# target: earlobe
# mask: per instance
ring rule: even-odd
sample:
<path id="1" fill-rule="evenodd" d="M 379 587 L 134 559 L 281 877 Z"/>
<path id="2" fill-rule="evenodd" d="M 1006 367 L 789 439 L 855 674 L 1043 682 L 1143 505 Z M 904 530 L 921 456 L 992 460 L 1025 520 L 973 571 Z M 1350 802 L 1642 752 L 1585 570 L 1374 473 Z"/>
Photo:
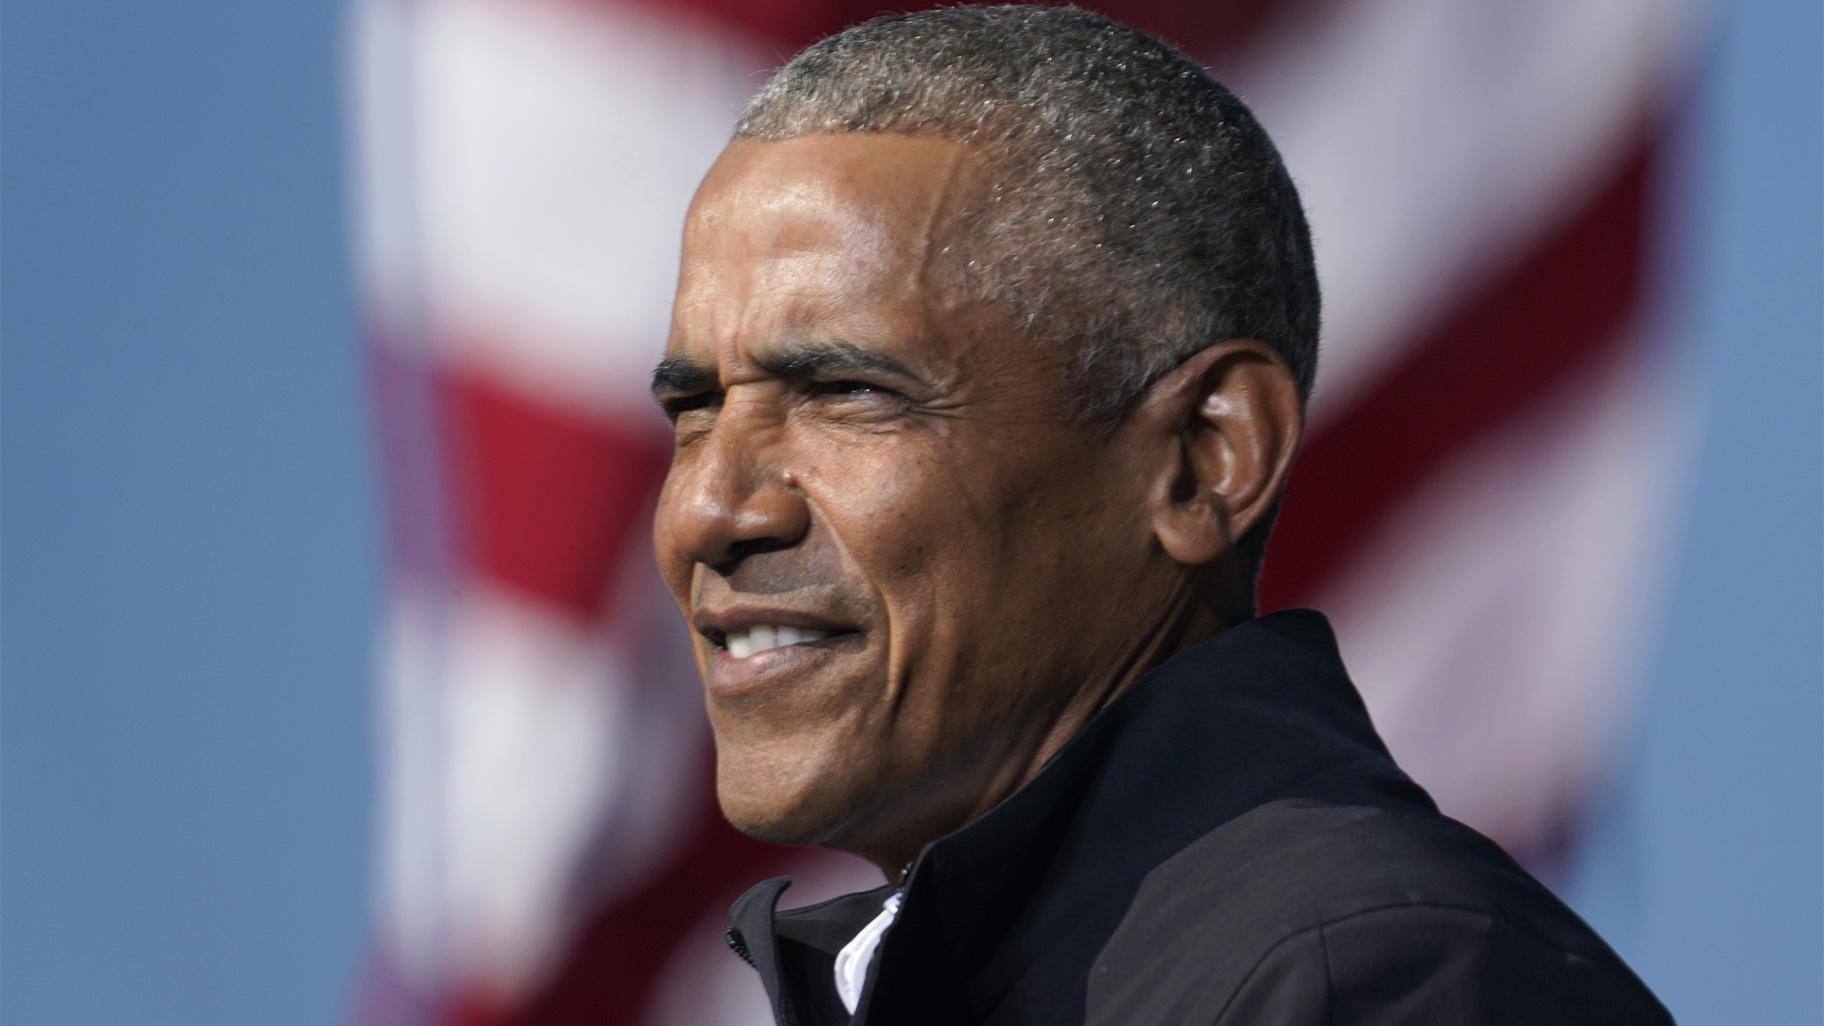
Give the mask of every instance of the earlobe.
<path id="1" fill-rule="evenodd" d="M 1268 514 L 1281 492 L 1303 435 L 1303 405 L 1295 378 L 1277 354 L 1260 341 L 1234 338 L 1201 351 L 1158 382 L 1147 400 L 1148 413 L 1160 430 L 1155 442 L 1171 447 L 1170 458 L 1160 460 L 1161 476 L 1155 499 L 1154 531 L 1165 552 L 1180 565 L 1201 566 L 1217 561 Z"/>

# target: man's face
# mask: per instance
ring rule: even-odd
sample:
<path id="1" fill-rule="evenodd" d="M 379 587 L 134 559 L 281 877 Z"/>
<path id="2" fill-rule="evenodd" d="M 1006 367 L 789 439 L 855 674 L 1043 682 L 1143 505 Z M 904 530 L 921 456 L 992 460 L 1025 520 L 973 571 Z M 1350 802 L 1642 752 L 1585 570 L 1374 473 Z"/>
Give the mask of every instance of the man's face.
<path id="1" fill-rule="evenodd" d="M 968 146 L 893 135 L 841 135 L 731 144 L 703 183 L 687 220 L 681 277 L 666 359 L 655 376 L 655 391 L 675 420 L 675 452 L 654 525 L 658 561 L 693 633 L 717 745 L 719 799 L 733 824 L 765 839 L 842 847 L 880 860 L 910 857 L 907 846 L 954 828 L 986 809 L 1030 775 L 1076 707 L 1130 656 L 1158 595 L 1146 568 L 1159 558 L 1140 507 L 1140 474 L 1114 437 L 1070 422 L 1063 354 L 1020 335 L 1002 315 L 941 286 L 957 264 L 951 221 L 980 172 Z"/>

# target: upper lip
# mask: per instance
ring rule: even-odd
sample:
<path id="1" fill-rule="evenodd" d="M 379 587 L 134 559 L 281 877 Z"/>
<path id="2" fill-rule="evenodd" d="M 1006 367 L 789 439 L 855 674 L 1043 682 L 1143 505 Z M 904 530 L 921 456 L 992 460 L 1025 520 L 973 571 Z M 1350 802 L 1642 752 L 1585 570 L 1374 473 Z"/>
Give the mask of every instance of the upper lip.
<path id="1" fill-rule="evenodd" d="M 854 626 L 817 613 L 774 607 L 747 605 L 733 605 L 716 609 L 699 609 L 694 612 L 691 620 L 693 628 L 713 643 L 722 644 L 729 635 L 745 631 L 757 625 L 785 626 L 828 633 L 841 633 L 855 630 Z"/>

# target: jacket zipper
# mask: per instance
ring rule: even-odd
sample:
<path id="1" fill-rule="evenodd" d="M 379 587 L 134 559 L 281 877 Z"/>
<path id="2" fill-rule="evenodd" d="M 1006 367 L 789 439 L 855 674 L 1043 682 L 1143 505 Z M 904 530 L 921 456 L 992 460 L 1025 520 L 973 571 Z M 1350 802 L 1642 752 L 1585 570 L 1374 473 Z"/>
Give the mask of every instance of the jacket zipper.
<path id="1" fill-rule="evenodd" d="M 731 927 L 725 933 L 725 941 L 734 953 L 751 967 L 759 969 L 741 933 L 735 928 Z M 781 1005 L 774 1005 L 773 1011 L 780 1026 L 792 1026 L 797 1020 Z"/>
<path id="2" fill-rule="evenodd" d="M 735 928 L 731 928 L 725 932 L 725 939 L 728 945 L 738 957 L 751 967 L 758 968 L 741 934 Z"/>

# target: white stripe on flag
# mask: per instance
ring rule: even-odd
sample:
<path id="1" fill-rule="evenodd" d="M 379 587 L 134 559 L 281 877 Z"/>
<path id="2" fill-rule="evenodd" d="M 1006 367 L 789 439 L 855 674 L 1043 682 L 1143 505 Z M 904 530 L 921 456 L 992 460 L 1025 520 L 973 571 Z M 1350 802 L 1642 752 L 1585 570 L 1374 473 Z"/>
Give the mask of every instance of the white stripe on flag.
<path id="1" fill-rule="evenodd" d="M 582 5 L 446 0 L 421 7 L 416 92 L 420 123 L 417 167 L 424 211 L 420 259 L 444 359 L 468 364 L 559 404 L 595 410 L 646 406 L 645 382 L 664 345 L 675 284 L 683 216 L 696 183 L 725 142 L 762 58 L 695 22 L 682 26 L 632 4 Z"/>
<path id="2" fill-rule="evenodd" d="M 497 997 L 524 995 L 552 970 L 579 917 L 595 907 L 600 896 L 636 881 L 663 862 L 697 807 L 683 797 L 703 793 L 700 709 L 695 690 L 635 685 L 620 646 L 525 601 L 470 580 L 446 603 L 404 591 L 396 597 L 389 626 L 392 652 L 386 672 L 385 749 L 389 754 L 384 894 L 388 946 L 417 985 L 456 978 Z"/>
<path id="3" fill-rule="evenodd" d="M 1312 225 L 1324 298 L 1325 339 L 1313 417 L 1341 410 L 1466 293 L 1507 263 L 1608 178 L 1607 172 L 1637 144 L 1644 113 L 1659 106 L 1689 50 L 1694 18 L 1690 0 L 1548 0 L 1518 4 L 1498 0 L 1405 0 L 1396 3 L 1323 5 L 1251 53 L 1233 82 L 1273 136 L 1301 192 Z"/>

